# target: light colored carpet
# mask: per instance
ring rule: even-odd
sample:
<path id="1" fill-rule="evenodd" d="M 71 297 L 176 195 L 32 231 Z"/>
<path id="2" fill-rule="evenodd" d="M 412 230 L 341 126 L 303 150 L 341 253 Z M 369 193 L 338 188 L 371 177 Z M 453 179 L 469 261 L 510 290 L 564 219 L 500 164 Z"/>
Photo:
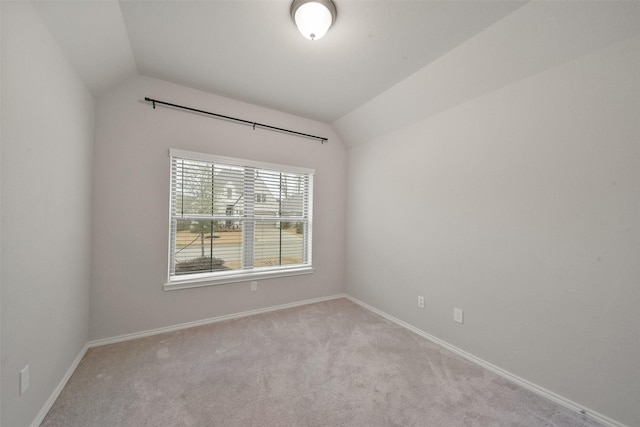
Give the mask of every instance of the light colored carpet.
<path id="1" fill-rule="evenodd" d="M 93 426 L 347 426 L 575 426 L 592 427 L 598 424 L 532 393 L 345 299 L 338 299 L 90 349 L 43 422 L 42 426 L 88 427 Z"/>

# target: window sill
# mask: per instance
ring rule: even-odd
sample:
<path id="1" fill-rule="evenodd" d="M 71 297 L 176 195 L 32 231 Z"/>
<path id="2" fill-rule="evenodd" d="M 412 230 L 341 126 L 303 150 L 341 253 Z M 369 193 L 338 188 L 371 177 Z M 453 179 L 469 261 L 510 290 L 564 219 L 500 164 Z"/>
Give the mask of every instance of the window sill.
<path id="1" fill-rule="evenodd" d="M 164 290 L 167 291 L 225 284 L 240 282 L 244 282 L 300 275 L 313 274 L 315 270 L 313 267 L 300 267 L 297 268 L 251 272 L 243 272 L 223 276 L 185 279 L 178 279 L 170 282 L 163 285 Z"/>

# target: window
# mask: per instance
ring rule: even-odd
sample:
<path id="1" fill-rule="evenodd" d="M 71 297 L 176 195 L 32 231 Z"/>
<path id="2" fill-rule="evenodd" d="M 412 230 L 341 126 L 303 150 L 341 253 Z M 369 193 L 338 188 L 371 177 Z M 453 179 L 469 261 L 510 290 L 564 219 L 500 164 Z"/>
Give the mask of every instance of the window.
<path id="1" fill-rule="evenodd" d="M 311 258 L 313 170 L 196 153 L 172 149 L 170 153 L 171 163 L 169 272 L 165 290 L 299 274 L 313 273 Z M 228 197 L 230 188 L 234 189 L 232 198 Z"/>

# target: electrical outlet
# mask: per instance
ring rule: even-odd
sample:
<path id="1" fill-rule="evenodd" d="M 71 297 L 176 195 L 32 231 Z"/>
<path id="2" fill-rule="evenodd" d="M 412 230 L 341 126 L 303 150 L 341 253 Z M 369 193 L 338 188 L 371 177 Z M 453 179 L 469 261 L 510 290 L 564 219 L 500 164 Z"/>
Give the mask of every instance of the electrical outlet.
<path id="1" fill-rule="evenodd" d="M 423 308 L 425 307 L 424 296 L 418 296 L 418 306 L 419 308 Z"/>
<path id="2" fill-rule="evenodd" d="M 21 395 L 25 393 L 29 386 L 30 379 L 29 376 L 29 365 L 27 365 L 20 371 L 19 376 L 19 395 Z"/>
<path id="3" fill-rule="evenodd" d="M 258 282 L 256 281 L 252 281 L 251 284 L 251 289 L 250 287 L 251 292 L 253 292 L 257 291 L 257 286 Z"/>
<path id="4" fill-rule="evenodd" d="M 462 310 L 458 308 L 454 308 L 454 321 L 461 324 L 463 323 L 463 310 Z"/>

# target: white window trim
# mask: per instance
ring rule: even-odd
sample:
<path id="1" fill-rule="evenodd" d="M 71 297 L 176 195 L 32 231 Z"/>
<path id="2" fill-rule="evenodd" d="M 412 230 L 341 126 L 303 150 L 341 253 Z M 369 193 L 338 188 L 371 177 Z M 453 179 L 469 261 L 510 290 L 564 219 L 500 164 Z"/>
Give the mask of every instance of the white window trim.
<path id="1" fill-rule="evenodd" d="M 310 263 L 309 265 L 281 266 L 274 268 L 256 268 L 249 271 L 245 270 L 235 270 L 227 272 L 219 272 L 214 275 L 210 273 L 195 274 L 177 277 L 171 277 L 167 268 L 167 282 L 162 286 L 165 291 L 234 283 L 310 274 L 315 273 L 315 269 Z M 178 157 L 215 163 L 220 163 L 244 167 L 253 167 L 259 169 L 268 169 L 309 175 L 313 177 L 315 170 L 301 167 L 227 157 L 170 148 L 169 153 L 169 158 Z M 171 237 L 169 237 L 169 265 L 171 261 L 172 246 Z M 309 216 L 312 217 L 313 207 L 312 201 L 309 201 Z M 303 250 L 308 251 L 307 255 L 311 260 L 311 244 Z M 171 204 L 170 206 L 169 218 L 171 224 Z M 310 183 L 310 191 L 313 191 L 313 183 Z"/>
<path id="2" fill-rule="evenodd" d="M 216 163 L 220 163 L 237 166 L 250 166 L 259 169 L 275 169 L 288 172 L 313 175 L 315 174 L 315 169 L 293 166 L 243 159 L 214 155 L 205 153 L 193 152 L 185 150 L 169 148 L 169 157 L 184 157 L 196 160 L 206 161 Z"/>
<path id="3" fill-rule="evenodd" d="M 208 272 L 205 277 L 191 277 L 182 279 L 175 279 L 168 283 L 164 283 L 164 290 L 167 291 L 217 285 L 268 279 L 283 277 L 311 274 L 315 273 L 315 268 L 309 266 L 299 267 L 281 268 L 277 270 L 265 270 L 246 272 L 243 271 L 235 273 L 226 274 L 222 276 L 212 277 Z"/>

